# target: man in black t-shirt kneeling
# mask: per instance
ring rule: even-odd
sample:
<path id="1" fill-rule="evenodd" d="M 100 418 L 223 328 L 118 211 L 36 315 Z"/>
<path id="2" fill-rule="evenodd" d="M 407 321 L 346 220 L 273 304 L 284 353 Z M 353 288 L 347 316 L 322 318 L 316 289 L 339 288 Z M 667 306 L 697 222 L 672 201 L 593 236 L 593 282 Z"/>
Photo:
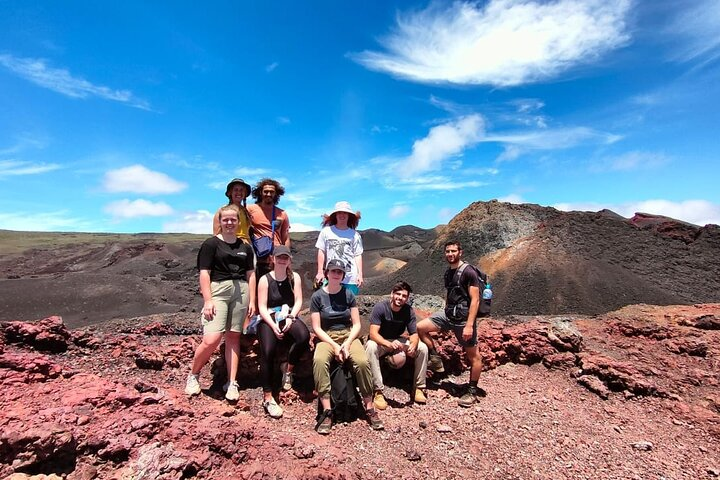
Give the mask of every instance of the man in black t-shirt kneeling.
<path id="1" fill-rule="evenodd" d="M 428 348 L 419 338 L 416 328 L 416 318 L 412 307 L 407 303 L 412 289 L 406 282 L 400 281 L 393 286 L 390 298 L 382 301 L 375 305 L 370 317 L 370 328 L 369 339 L 365 347 L 373 377 L 374 389 L 374 403 L 376 408 L 382 410 L 387 409 L 387 403 L 383 393 L 384 386 L 380 366 L 380 360 L 383 356 L 390 355 L 390 365 L 395 368 L 400 368 L 404 363 L 406 355 L 415 359 L 413 397 L 415 403 L 425 404 L 427 400 L 425 395 L 428 352 Z M 409 338 L 401 337 L 407 331 Z"/>

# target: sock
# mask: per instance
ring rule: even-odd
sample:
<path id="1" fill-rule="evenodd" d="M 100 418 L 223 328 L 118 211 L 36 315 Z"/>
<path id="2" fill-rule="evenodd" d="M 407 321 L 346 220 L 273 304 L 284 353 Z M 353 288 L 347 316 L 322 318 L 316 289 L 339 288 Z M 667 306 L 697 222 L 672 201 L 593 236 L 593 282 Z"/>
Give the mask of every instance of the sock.
<path id="1" fill-rule="evenodd" d="M 470 380 L 469 385 L 470 389 L 471 388 L 477 389 L 478 387 L 478 380 Z"/>

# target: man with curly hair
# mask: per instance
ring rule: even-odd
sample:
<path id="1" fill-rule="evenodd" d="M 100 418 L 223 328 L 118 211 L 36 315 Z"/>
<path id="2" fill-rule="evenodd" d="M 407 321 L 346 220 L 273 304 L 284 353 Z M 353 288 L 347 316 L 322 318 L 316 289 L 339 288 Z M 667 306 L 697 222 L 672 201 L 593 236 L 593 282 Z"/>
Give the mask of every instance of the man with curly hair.
<path id="1" fill-rule="evenodd" d="M 286 192 L 281 184 L 275 180 L 268 178 L 262 178 L 255 186 L 252 191 L 252 196 L 255 200 L 255 204 L 248 205 L 247 210 L 250 217 L 251 227 L 251 237 L 256 241 L 262 237 L 267 237 L 271 239 L 273 245 L 284 245 L 290 248 L 289 219 L 285 211 L 277 207 L 280 197 Z M 270 253 L 264 256 L 258 255 L 257 262 L 257 279 L 272 269 L 269 263 Z"/>

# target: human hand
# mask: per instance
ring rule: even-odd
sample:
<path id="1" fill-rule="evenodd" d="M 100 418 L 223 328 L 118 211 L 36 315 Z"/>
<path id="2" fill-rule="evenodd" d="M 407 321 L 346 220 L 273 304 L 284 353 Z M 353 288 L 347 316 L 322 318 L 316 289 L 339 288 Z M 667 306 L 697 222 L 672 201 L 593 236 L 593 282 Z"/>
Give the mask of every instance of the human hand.
<path id="1" fill-rule="evenodd" d="M 316 275 L 315 279 L 317 282 L 321 282 L 323 281 L 325 277 L 323 272 L 318 272 Z"/>
<path id="2" fill-rule="evenodd" d="M 343 363 L 344 362 L 342 348 L 340 345 L 336 344 L 335 343 L 333 347 L 334 351 L 334 356 L 337 361 L 341 363 Z"/>
<path id="3" fill-rule="evenodd" d="M 411 341 L 407 347 L 406 350 L 406 354 L 410 357 L 414 358 L 416 356 L 417 352 L 417 344 Z"/>
<path id="4" fill-rule="evenodd" d="M 251 302 L 248 304 L 247 311 L 247 316 L 251 317 L 255 315 L 257 313 L 255 305 Z"/>
<path id="5" fill-rule="evenodd" d="M 283 333 L 287 332 L 291 327 L 293 322 L 295 319 L 295 317 L 290 315 L 285 318 L 285 322 L 283 327 L 282 330 Z"/>
<path id="6" fill-rule="evenodd" d="M 398 340 L 396 339 L 391 342 L 391 347 L 395 353 L 396 352 L 397 352 L 404 349 L 404 344 Z"/>
<path id="7" fill-rule="evenodd" d="M 463 327 L 462 336 L 463 340 L 467 341 L 471 339 L 473 335 L 473 325 L 471 324 L 466 324 L 464 328 Z"/>
<path id="8" fill-rule="evenodd" d="M 360 274 L 357 276 L 356 283 L 359 288 L 360 286 L 361 288 L 364 283 L 364 279 L 362 274 Z"/>
<path id="9" fill-rule="evenodd" d="M 344 361 L 348 359 L 349 357 L 349 348 L 350 348 L 349 344 L 346 340 L 341 346 L 342 360 Z"/>
<path id="10" fill-rule="evenodd" d="M 206 320 L 212 320 L 214 317 L 216 313 L 216 308 L 212 300 L 209 300 L 205 302 L 203 307 L 202 312 L 203 315 Z"/>

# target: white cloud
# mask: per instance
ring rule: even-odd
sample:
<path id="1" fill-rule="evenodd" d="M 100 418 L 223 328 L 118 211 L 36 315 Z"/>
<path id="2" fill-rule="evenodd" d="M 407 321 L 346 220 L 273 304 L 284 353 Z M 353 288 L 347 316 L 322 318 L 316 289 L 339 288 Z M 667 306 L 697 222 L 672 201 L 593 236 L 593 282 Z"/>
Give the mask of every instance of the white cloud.
<path id="1" fill-rule="evenodd" d="M 133 165 L 131 166 L 109 171 L 105 175 L 103 181 L 103 186 L 106 191 L 111 192 L 129 192 L 143 194 L 167 194 L 180 192 L 186 188 L 187 184 L 173 179 L 163 173 L 152 171 L 141 165 Z"/>
<path id="2" fill-rule="evenodd" d="M 273 72 L 279 65 L 279 63 L 277 62 L 273 62 L 265 67 L 266 72 L 269 73 Z"/>
<path id="3" fill-rule="evenodd" d="M 99 226 L 97 222 L 90 222 L 86 220 L 71 216 L 69 211 L 65 210 L 59 210 L 57 211 L 51 211 L 0 213 L 0 229 L 23 231 L 83 231 L 87 232 L 94 231 L 104 231 L 103 227 Z"/>
<path id="4" fill-rule="evenodd" d="M 12 155 L 28 149 L 41 149 L 46 147 L 47 143 L 46 139 L 27 134 L 21 134 L 18 138 L 15 144 L 7 148 L 0 149 L 0 155 Z"/>
<path id="5" fill-rule="evenodd" d="M 294 232 L 300 232 L 317 231 L 321 230 L 319 225 L 313 226 L 295 222 L 296 223 L 291 223 L 291 231 Z"/>
<path id="6" fill-rule="evenodd" d="M 560 203 L 551 206 L 564 211 L 598 211 L 604 209 L 608 209 L 630 219 L 635 213 L 640 212 L 665 216 L 697 225 L 716 224 L 720 225 L 720 205 L 703 200 L 688 200 L 679 202 L 657 199 L 644 201 L 618 204 L 584 203 Z"/>
<path id="7" fill-rule="evenodd" d="M 397 128 L 392 126 L 386 125 L 373 125 L 371 128 L 371 133 L 375 134 L 396 132 Z"/>
<path id="8" fill-rule="evenodd" d="M 404 204 L 396 204 L 389 210 L 388 214 L 389 218 L 394 219 L 405 216 L 409 213 L 411 209 L 408 205 Z"/>
<path id="9" fill-rule="evenodd" d="M 139 199 L 131 201 L 126 199 L 112 202 L 104 207 L 104 211 L 109 214 L 115 219 L 125 219 L 142 217 L 165 216 L 173 214 L 172 208 L 164 202 L 151 202 L 143 199 Z"/>
<path id="10" fill-rule="evenodd" d="M 716 0 L 701 0 L 692 2 L 677 4 L 680 11 L 675 20 L 667 29 L 669 33 L 681 38 L 681 42 L 675 42 L 675 59 L 682 61 L 693 61 L 710 62 L 720 57 L 720 3 Z"/>
<path id="11" fill-rule="evenodd" d="M 291 123 L 291 122 L 290 118 L 283 116 L 279 116 L 277 117 L 276 118 L 276 122 L 281 125 L 286 125 Z"/>
<path id="12" fill-rule="evenodd" d="M 569 127 L 562 128 L 522 131 L 487 135 L 482 142 L 496 142 L 505 144 L 505 151 L 498 157 L 498 161 L 513 160 L 526 151 L 533 150 L 548 150 L 565 149 L 588 143 L 603 144 L 611 144 L 620 140 L 623 136 L 598 131 L 585 127 Z"/>
<path id="13" fill-rule="evenodd" d="M 511 86 L 553 78 L 577 64 L 588 63 L 595 58 L 625 44 L 630 39 L 626 29 L 626 17 L 630 11 L 631 0 L 559 0 L 547 2 L 524 0 L 491 0 L 487 3 L 457 1 L 452 3 L 436 2 L 424 10 L 398 16 L 396 30 L 380 41 L 387 52 L 366 51 L 349 56 L 365 67 L 417 82 L 448 82 L 456 84 L 482 84 L 500 86 Z"/>
<path id="14" fill-rule="evenodd" d="M 48 67 L 44 59 L 20 58 L 3 53 L 0 57 L 0 64 L 19 76 L 40 86 L 73 98 L 81 98 L 96 97 L 123 103 L 133 107 L 146 110 L 150 109 L 149 104 L 145 101 L 134 96 L 130 90 L 116 90 L 103 86 L 95 85 L 80 77 L 75 77 L 66 69 Z"/>
<path id="15" fill-rule="evenodd" d="M 189 212 L 182 214 L 180 220 L 163 223 L 162 230 L 166 233 L 189 233 L 206 234 L 211 235 L 212 231 L 213 214 L 211 212 L 204 210 L 200 210 L 195 212 Z"/>
<path id="16" fill-rule="evenodd" d="M 523 197 L 517 194 L 510 194 L 503 197 L 498 198 L 497 200 L 501 202 L 513 203 L 514 204 L 520 204 L 527 203 Z"/>
<path id="17" fill-rule="evenodd" d="M 484 120 L 480 114 L 474 114 L 459 118 L 431 128 L 427 136 L 414 142 L 411 155 L 396 163 L 395 170 L 400 177 L 406 179 L 425 172 L 439 169 L 443 161 L 461 154 L 465 149 L 473 146 L 479 142 L 484 134 Z"/>
<path id="18" fill-rule="evenodd" d="M 384 187 L 392 191 L 412 191 L 416 192 L 427 191 L 451 191 L 469 188 L 475 188 L 488 185 L 488 183 L 475 180 L 463 181 L 456 179 L 465 177 L 460 174 L 455 178 L 438 175 L 432 175 L 418 176 L 411 179 L 404 179 L 400 181 L 391 177 L 387 177 L 382 180 Z"/>
<path id="19" fill-rule="evenodd" d="M 61 168 L 61 166 L 57 164 L 33 163 L 25 161 L 11 160 L 0 160 L 0 178 L 13 176 L 30 175 L 45 173 L 56 170 Z"/>
<path id="20" fill-rule="evenodd" d="M 618 156 L 605 158 L 590 166 L 590 170 L 595 172 L 612 171 L 625 171 L 651 169 L 667 164 L 670 160 L 667 156 L 661 153 L 637 151 L 631 151 Z"/>

